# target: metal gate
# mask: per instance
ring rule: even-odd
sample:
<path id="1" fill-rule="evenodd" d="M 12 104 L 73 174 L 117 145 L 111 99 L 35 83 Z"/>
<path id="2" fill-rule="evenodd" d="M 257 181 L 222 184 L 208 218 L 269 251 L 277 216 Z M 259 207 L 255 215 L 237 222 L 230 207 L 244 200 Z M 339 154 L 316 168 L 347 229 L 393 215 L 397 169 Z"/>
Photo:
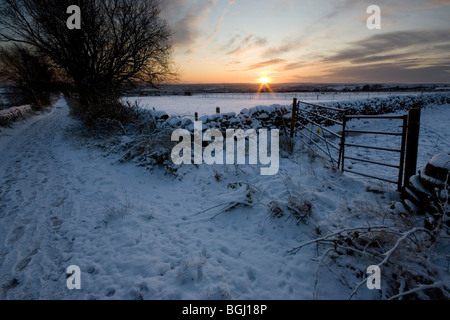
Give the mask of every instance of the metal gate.
<path id="1" fill-rule="evenodd" d="M 420 125 L 420 109 L 410 109 L 407 115 L 399 116 L 377 115 L 347 115 L 346 110 L 318 105 L 301 101 L 299 102 L 294 98 L 293 104 L 291 128 L 291 139 L 298 133 L 298 138 L 309 148 L 320 152 L 329 158 L 332 164 L 343 172 L 347 172 L 397 185 L 399 192 L 408 184 L 410 177 L 415 174 L 417 161 L 417 154 Z M 379 120 L 392 120 L 399 121 L 400 132 L 353 130 L 347 128 L 348 123 L 354 119 Z M 356 144 L 348 142 L 347 138 L 350 134 L 400 137 L 401 141 L 397 147 L 391 148 L 376 145 Z M 396 180 L 374 175 L 367 172 L 359 172 L 345 167 L 346 160 L 395 169 L 398 173 Z M 373 159 L 365 159 L 349 155 L 347 150 L 355 148 L 386 152 L 399 155 L 399 161 L 395 163 L 377 161 Z M 301 129 L 296 132 L 296 128 Z"/>
<path id="2" fill-rule="evenodd" d="M 336 168 L 340 168 L 341 156 L 341 142 L 343 137 L 340 131 L 343 124 L 343 119 L 345 114 L 345 110 L 304 102 L 294 99 L 291 132 L 291 138 L 294 138 L 296 126 L 300 129 L 298 138 L 309 148 L 315 151 L 319 150 L 322 154 L 329 158 L 331 162 Z"/>
<path id="3" fill-rule="evenodd" d="M 374 116 L 352 115 L 345 115 L 343 123 L 343 137 L 341 145 L 341 159 L 340 163 L 342 172 L 349 172 L 358 175 L 386 182 L 390 183 L 397 184 L 399 192 L 403 185 L 405 159 L 407 135 L 408 123 L 408 116 Z M 384 120 L 388 119 L 401 121 L 402 132 L 369 131 L 359 130 L 351 130 L 347 129 L 347 123 L 354 119 L 361 119 Z M 401 137 L 401 142 L 398 149 L 382 147 L 378 146 L 347 143 L 347 136 L 350 134 L 370 135 L 395 136 Z M 384 167 L 393 168 L 398 170 L 398 178 L 396 181 L 386 178 L 380 176 L 376 176 L 352 170 L 345 167 L 345 160 L 351 160 L 357 162 L 361 162 Z M 348 156 L 346 154 L 349 148 L 358 148 L 381 151 L 400 155 L 399 159 L 399 163 L 388 163 Z"/>

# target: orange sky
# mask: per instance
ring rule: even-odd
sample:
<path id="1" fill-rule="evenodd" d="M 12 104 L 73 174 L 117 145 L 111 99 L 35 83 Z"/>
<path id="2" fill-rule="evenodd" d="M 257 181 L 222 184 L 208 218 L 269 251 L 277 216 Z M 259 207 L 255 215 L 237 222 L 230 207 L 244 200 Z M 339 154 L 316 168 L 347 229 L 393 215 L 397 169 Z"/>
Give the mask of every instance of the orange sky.
<path id="1" fill-rule="evenodd" d="M 256 82 L 264 76 L 276 83 L 290 82 L 403 83 L 450 83 L 450 0 L 383 0 L 373 1 L 351 0 L 199 0 L 165 0 L 163 14 L 172 26 L 174 33 L 174 61 L 181 76 L 181 83 L 241 83 Z M 371 15 L 367 13 L 368 6 L 376 1 L 381 10 L 382 30 L 368 30 L 366 21 Z"/>

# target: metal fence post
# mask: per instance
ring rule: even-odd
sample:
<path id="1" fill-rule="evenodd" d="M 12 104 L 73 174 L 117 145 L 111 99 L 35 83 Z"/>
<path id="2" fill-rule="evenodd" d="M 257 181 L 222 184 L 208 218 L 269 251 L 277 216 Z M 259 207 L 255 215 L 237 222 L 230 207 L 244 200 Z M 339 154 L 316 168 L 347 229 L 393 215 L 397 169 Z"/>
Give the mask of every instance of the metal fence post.
<path id="1" fill-rule="evenodd" d="M 406 152 L 405 169 L 404 186 L 407 186 L 411 177 L 416 175 L 417 165 L 418 147 L 419 141 L 420 127 L 421 113 L 421 109 L 417 108 L 409 109 L 408 116 L 408 122 L 407 141 Z"/>
<path id="2" fill-rule="evenodd" d="M 341 141 L 340 146 L 340 150 L 338 167 L 343 173 L 345 170 L 344 164 L 345 160 L 345 150 L 346 134 L 347 116 L 347 112 L 345 112 L 343 119 L 343 125 Z"/>
<path id="3" fill-rule="evenodd" d="M 399 170 L 398 187 L 398 191 L 402 191 L 403 187 L 406 187 L 407 185 L 403 183 L 404 170 L 405 164 L 406 140 L 407 142 L 408 121 L 408 117 L 406 114 L 403 119 L 402 132 L 402 141 L 401 150 L 400 161 Z"/>
<path id="4" fill-rule="evenodd" d="M 293 101 L 292 115 L 291 122 L 291 127 L 290 134 L 291 138 L 294 138 L 296 122 L 297 104 L 297 98 L 294 98 Z"/>

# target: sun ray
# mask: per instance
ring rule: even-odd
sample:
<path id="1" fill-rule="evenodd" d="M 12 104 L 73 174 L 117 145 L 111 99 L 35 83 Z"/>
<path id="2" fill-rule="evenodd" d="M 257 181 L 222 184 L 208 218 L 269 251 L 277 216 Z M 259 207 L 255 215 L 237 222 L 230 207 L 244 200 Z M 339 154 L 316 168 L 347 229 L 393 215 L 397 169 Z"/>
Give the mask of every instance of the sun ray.
<path id="1" fill-rule="evenodd" d="M 263 77 L 259 79 L 258 80 L 259 84 L 260 82 L 260 86 L 257 93 L 259 93 L 263 92 L 263 90 L 268 92 L 273 93 L 273 91 L 270 86 L 270 79 L 267 77 Z"/>

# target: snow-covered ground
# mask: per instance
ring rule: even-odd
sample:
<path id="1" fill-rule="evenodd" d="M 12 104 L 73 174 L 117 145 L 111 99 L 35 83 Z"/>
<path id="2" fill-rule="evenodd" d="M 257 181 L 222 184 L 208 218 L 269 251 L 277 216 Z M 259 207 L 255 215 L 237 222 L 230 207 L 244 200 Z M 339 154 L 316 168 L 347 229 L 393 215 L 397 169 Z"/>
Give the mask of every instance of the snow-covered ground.
<path id="1" fill-rule="evenodd" d="M 352 259 L 350 254 L 343 265 L 318 259 L 325 249 L 315 245 L 306 246 L 294 255 L 290 250 L 319 236 L 350 226 L 365 226 L 382 218 L 386 225 L 398 218 L 389 214 L 388 208 L 399 199 L 391 185 L 370 193 L 370 183 L 332 170 L 326 160 L 315 157 L 300 147 L 295 157 L 281 159 L 279 175 L 261 177 L 258 166 L 183 166 L 175 178 L 159 167 L 149 171 L 129 163 L 119 164 L 117 155 L 107 155 L 76 134 L 76 122 L 71 116 L 63 98 L 50 111 L 0 132 L 0 299 L 146 299 L 150 300 L 223 299 L 259 300 L 346 299 L 357 289 L 356 299 L 378 299 L 390 294 L 357 286 L 362 281 L 361 270 L 374 263 L 372 259 Z M 421 151 L 424 160 L 441 149 L 440 141 L 447 141 L 450 129 L 448 124 L 450 105 L 424 111 L 423 125 L 427 129 Z M 429 261 L 428 270 L 448 285 L 450 277 L 448 267 L 448 243 L 439 245 L 436 256 Z M 66 268 L 75 264 L 81 268 L 81 290 L 69 290 L 66 285 Z M 197 111 L 186 102 L 186 111 Z M 275 207 L 292 209 L 280 212 Z M 389 278 L 382 280 L 388 283 L 395 280 Z"/>
<path id="2" fill-rule="evenodd" d="M 30 105 L 24 105 L 22 106 L 14 107 L 3 110 L 0 110 L 0 125 L 4 126 L 8 126 L 14 122 L 15 121 L 24 117 L 32 112 L 32 106 Z"/>
<path id="3" fill-rule="evenodd" d="M 191 96 L 181 96 L 165 95 L 150 97 L 141 97 L 131 96 L 123 98 L 131 103 L 138 103 L 142 108 L 153 109 L 166 112 L 170 115 L 177 115 L 193 117 L 195 112 L 202 116 L 216 113 L 216 108 L 220 108 L 222 113 L 226 113 L 233 112 L 238 113 L 245 108 L 249 109 L 258 105 L 265 106 L 278 104 L 281 105 L 292 105 L 293 97 L 302 101 L 314 103 L 318 103 L 331 102 L 345 100 L 357 100 L 377 97 L 381 98 L 393 95 L 417 95 L 421 94 L 420 92 L 414 93 L 378 92 L 358 93 L 318 93 L 301 92 L 297 93 L 228 93 L 195 94 Z"/>

